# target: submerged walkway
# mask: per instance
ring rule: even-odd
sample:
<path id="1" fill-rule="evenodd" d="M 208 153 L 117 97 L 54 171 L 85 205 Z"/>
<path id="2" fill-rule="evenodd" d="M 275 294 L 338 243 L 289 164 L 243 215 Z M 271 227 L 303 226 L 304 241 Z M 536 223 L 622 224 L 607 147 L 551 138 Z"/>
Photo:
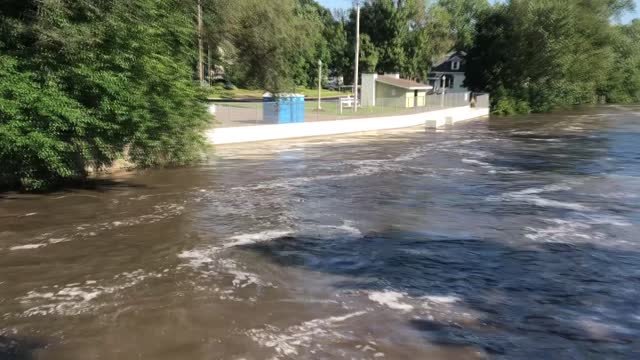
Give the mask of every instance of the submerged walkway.
<path id="1" fill-rule="evenodd" d="M 209 142 L 215 145 L 250 142 L 321 136 L 371 131 L 395 129 L 415 126 L 442 127 L 461 121 L 488 116 L 489 108 L 473 108 L 466 106 L 451 108 L 400 115 L 361 118 L 355 119 L 324 121 L 316 121 L 300 123 L 277 124 L 216 128 L 207 131 L 206 135 Z"/>

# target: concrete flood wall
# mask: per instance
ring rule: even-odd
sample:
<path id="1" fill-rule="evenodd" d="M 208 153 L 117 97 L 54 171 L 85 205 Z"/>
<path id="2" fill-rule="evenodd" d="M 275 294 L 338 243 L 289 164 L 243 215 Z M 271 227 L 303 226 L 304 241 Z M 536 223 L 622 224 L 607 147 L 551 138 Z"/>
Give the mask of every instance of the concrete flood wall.
<path id="1" fill-rule="evenodd" d="M 482 117 L 489 115 L 489 108 L 472 108 L 468 106 L 465 106 L 412 114 L 370 118 L 285 124 L 261 125 L 212 129 L 207 131 L 206 136 L 209 142 L 216 145 L 296 138 L 323 136 L 350 133 L 394 129 L 418 126 L 423 126 L 435 128 L 439 128 L 451 125 L 457 122 Z"/>

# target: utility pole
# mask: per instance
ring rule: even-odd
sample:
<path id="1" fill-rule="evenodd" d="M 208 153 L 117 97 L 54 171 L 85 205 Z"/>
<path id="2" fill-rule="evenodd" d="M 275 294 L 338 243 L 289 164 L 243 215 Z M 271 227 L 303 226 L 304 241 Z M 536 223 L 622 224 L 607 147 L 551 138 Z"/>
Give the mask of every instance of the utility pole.
<path id="1" fill-rule="evenodd" d="M 321 94 L 322 74 L 322 61 L 320 58 L 318 61 L 318 67 L 319 65 L 318 72 L 318 101 L 317 110 L 322 110 L 321 105 Z"/>
<path id="2" fill-rule="evenodd" d="M 356 0 L 356 35 L 355 58 L 355 63 L 354 86 L 354 107 L 353 105 L 354 112 L 357 112 L 358 104 L 358 89 L 359 67 L 359 62 L 360 40 L 360 7 L 359 0 Z"/>
<path id="3" fill-rule="evenodd" d="M 210 45 L 207 41 L 207 72 L 206 76 L 209 85 L 212 85 L 211 72 L 211 60 L 212 62 L 211 49 Z"/>
<path id="4" fill-rule="evenodd" d="M 441 107 L 444 108 L 445 100 L 446 81 L 446 75 L 443 75 L 442 78 L 442 88 L 441 103 Z"/>
<path id="5" fill-rule="evenodd" d="M 202 31 L 203 33 L 202 6 L 202 0 L 198 0 L 197 5 L 197 23 L 198 45 L 198 78 L 200 83 L 200 87 L 204 85 L 204 75 L 203 52 L 203 36 Z"/>

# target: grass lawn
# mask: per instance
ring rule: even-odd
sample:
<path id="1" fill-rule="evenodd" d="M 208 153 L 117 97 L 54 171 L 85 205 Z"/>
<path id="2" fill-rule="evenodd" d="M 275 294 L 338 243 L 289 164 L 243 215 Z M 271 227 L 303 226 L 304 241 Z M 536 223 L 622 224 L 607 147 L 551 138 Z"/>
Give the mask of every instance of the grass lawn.
<path id="1" fill-rule="evenodd" d="M 252 98 L 261 99 L 263 94 L 265 93 L 265 90 L 255 89 L 246 89 L 238 88 L 231 90 L 224 89 L 223 84 L 217 84 L 209 89 L 209 99 L 241 99 Z M 351 94 L 348 92 L 343 92 L 325 89 L 322 89 L 322 97 L 327 97 L 346 96 Z M 304 95 L 307 97 L 317 97 L 317 89 L 297 88 L 296 92 Z"/>
<path id="2" fill-rule="evenodd" d="M 352 95 L 351 92 L 344 92 L 326 89 L 322 89 L 321 97 L 330 97 L 347 96 Z M 315 89 L 302 88 L 296 90 L 296 93 L 299 93 L 305 95 L 306 97 L 310 97 L 317 98 L 318 94 L 318 92 L 317 88 Z"/>
<path id="3" fill-rule="evenodd" d="M 321 101 L 321 107 L 320 114 L 326 114 L 352 117 L 356 115 L 367 116 L 373 116 L 383 114 L 390 114 L 402 112 L 409 112 L 416 111 L 412 109 L 400 108 L 390 106 L 386 107 L 380 106 L 375 106 L 359 108 L 357 113 L 354 113 L 353 108 L 343 108 L 342 114 L 339 113 L 339 101 L 334 99 L 334 100 Z M 305 112 L 308 114 L 312 114 L 317 112 L 317 101 L 305 101 Z"/>

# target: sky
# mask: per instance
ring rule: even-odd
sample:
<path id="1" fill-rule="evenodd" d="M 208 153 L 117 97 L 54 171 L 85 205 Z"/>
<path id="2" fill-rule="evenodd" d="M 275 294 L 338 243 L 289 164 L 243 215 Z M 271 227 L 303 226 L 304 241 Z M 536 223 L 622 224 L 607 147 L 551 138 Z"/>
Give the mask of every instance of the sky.
<path id="1" fill-rule="evenodd" d="M 316 0 L 321 4 L 326 7 L 330 9 L 341 8 L 348 8 L 352 6 L 354 0 Z M 636 9 L 634 13 L 630 13 L 625 15 L 621 20 L 622 23 L 626 23 L 630 22 L 633 18 L 640 18 L 640 0 L 635 0 L 636 5 Z M 489 1 L 495 2 L 495 0 L 491 0 Z"/>

